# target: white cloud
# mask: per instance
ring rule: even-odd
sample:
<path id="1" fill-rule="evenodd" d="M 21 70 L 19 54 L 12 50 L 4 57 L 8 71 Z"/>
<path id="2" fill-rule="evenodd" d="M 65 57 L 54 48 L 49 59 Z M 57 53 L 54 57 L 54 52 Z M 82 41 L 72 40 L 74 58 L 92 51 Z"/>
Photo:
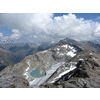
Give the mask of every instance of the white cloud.
<path id="1" fill-rule="evenodd" d="M 34 34 L 34 38 L 37 38 L 36 34 L 35 36 Z"/>
<path id="2" fill-rule="evenodd" d="M 10 36 L 10 39 L 17 39 L 21 38 L 21 34 L 19 30 L 17 29 L 12 29 L 13 34 Z"/>
<path id="3" fill-rule="evenodd" d="M 12 32 L 15 33 L 20 33 L 18 29 L 12 29 Z"/>
<path id="4" fill-rule="evenodd" d="M 7 36 L 1 38 L 3 39 L 1 40 L 6 41 L 11 39 Z"/>
<path id="5" fill-rule="evenodd" d="M 3 33 L 0 33 L 0 37 L 3 37 Z"/>
<path id="6" fill-rule="evenodd" d="M 100 15 L 99 17 L 96 18 L 99 19 L 100 19 Z"/>
<path id="7" fill-rule="evenodd" d="M 10 40 L 15 40 L 20 39 L 22 35 L 21 34 L 19 31 L 20 30 L 14 29 L 12 29 L 13 34 L 10 36 L 5 36 L 4 38 L 3 33 L 0 33 L 0 36 L 3 41 Z"/>
<path id="8" fill-rule="evenodd" d="M 46 30 L 44 28 L 46 24 L 50 22 L 51 20 L 51 16 L 52 18 L 53 14 L 47 13 L 38 13 L 40 14 L 36 13 L 32 13 L 34 14 L 28 13 L 30 14 L 26 13 L 27 14 L 21 13 L 20 14 L 14 13 L 15 14 L 11 13 L 12 14 L 8 13 L 10 14 L 4 13 L 6 14 L 0 14 L 0 22 L 5 23 L 3 25 L 11 29 L 14 29 L 12 28 L 17 29 L 18 29 L 24 33 L 22 34 L 28 34 L 32 33 L 32 29 L 33 30 L 39 31 L 36 29 L 40 29 L 39 28 L 43 30 L 43 29 Z"/>
<path id="9" fill-rule="evenodd" d="M 78 40 L 91 40 L 95 39 L 100 38 L 100 23 L 96 22 L 94 22 L 91 20 L 84 20 L 84 18 L 78 18 L 73 14 L 69 13 L 71 14 L 55 17 L 53 19 L 53 14 L 51 13 L 28 13 L 22 14 L 21 12 L 20 14 L 14 13 L 10 14 L 4 13 L 6 14 L 0 14 L 0 21 L 2 24 L 0 26 L 5 26 L 10 29 L 11 29 L 13 34 L 11 36 L 7 37 L 3 37 L 2 39 L 15 39 L 19 41 L 19 39 L 21 39 L 23 40 L 25 35 L 29 34 L 29 36 L 27 36 L 27 40 L 32 42 L 39 41 L 45 41 L 57 39 L 64 38 L 70 38 Z M 25 40 L 26 42 L 26 37 Z"/>
<path id="10" fill-rule="evenodd" d="M 19 39 L 20 37 L 20 35 L 18 34 L 13 34 L 9 37 L 12 39 Z"/>

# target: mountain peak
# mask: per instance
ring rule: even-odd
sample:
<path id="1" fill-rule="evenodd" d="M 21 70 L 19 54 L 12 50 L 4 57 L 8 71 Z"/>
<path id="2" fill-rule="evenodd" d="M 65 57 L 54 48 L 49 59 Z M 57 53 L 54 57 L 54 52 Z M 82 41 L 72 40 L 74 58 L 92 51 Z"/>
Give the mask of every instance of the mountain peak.
<path id="1" fill-rule="evenodd" d="M 95 87 L 94 85 L 90 86 L 85 81 L 92 81 L 93 78 L 95 80 L 94 76 L 91 76 L 93 74 L 91 74 L 92 72 L 96 73 L 94 69 L 98 69 L 99 71 L 100 61 L 100 47 L 97 45 L 89 41 L 87 42 L 79 42 L 71 39 L 65 38 L 67 39 L 61 40 L 56 44 L 51 46 L 51 42 L 41 44 L 38 46 L 36 46 L 37 52 L 36 50 L 33 54 L 29 55 L 23 59 L 23 60 L 16 64 L 12 65 L 10 65 L 1 71 L 0 74 L 2 76 L 6 73 L 13 73 L 18 72 L 20 76 L 23 76 L 29 83 L 31 87 L 50 87 L 55 85 L 56 87 L 60 86 L 69 87 L 82 87 Z M 80 80 L 82 77 L 84 81 L 79 81 L 80 85 L 81 84 L 83 85 L 78 86 L 77 80 Z M 26 50 L 29 45 L 26 44 L 24 49 Z M 74 85 L 72 84 L 75 79 L 76 85 Z M 86 79 L 84 78 L 89 78 L 91 77 L 91 79 Z M 88 85 L 84 85 L 84 82 L 87 84 Z M 71 81 L 72 83 L 68 82 Z M 97 77 L 99 77 L 98 74 Z M 68 84 L 65 83 L 67 82 Z M 64 84 L 66 85 L 61 85 Z M 88 71 L 89 69 L 89 73 Z M 96 82 L 95 84 L 97 84 Z"/>

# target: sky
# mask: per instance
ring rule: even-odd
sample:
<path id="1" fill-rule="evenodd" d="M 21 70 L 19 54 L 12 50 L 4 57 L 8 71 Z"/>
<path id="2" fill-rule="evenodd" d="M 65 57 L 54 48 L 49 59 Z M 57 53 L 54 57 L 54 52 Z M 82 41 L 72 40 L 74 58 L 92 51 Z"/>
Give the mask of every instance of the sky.
<path id="1" fill-rule="evenodd" d="M 0 13 L 0 40 L 6 42 L 8 39 L 8 41 L 23 42 L 29 42 L 33 43 L 40 42 L 53 41 L 60 40 L 66 38 L 70 38 L 79 41 L 88 41 L 100 39 L 100 13 Z"/>

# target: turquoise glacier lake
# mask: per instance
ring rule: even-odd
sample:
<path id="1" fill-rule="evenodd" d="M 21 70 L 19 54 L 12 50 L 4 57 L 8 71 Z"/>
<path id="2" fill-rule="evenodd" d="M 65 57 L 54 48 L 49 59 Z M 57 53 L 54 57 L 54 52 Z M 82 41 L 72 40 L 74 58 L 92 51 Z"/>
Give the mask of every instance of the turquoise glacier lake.
<path id="1" fill-rule="evenodd" d="M 38 78 L 42 77 L 46 75 L 47 74 L 43 71 L 41 75 L 40 72 L 40 68 L 35 68 L 37 69 L 31 70 L 33 71 L 29 73 L 30 75 L 31 76 L 37 78 Z"/>

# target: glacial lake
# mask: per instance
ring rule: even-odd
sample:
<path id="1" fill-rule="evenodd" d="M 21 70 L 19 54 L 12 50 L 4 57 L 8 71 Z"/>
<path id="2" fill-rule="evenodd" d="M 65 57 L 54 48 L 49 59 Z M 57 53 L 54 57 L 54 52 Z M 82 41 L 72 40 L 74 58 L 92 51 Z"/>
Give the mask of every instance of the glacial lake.
<path id="1" fill-rule="evenodd" d="M 37 78 L 38 78 L 42 77 L 46 75 L 47 74 L 43 71 L 41 75 L 40 72 L 40 68 L 36 68 L 32 70 L 33 71 L 29 73 L 30 75 L 31 76 Z"/>

